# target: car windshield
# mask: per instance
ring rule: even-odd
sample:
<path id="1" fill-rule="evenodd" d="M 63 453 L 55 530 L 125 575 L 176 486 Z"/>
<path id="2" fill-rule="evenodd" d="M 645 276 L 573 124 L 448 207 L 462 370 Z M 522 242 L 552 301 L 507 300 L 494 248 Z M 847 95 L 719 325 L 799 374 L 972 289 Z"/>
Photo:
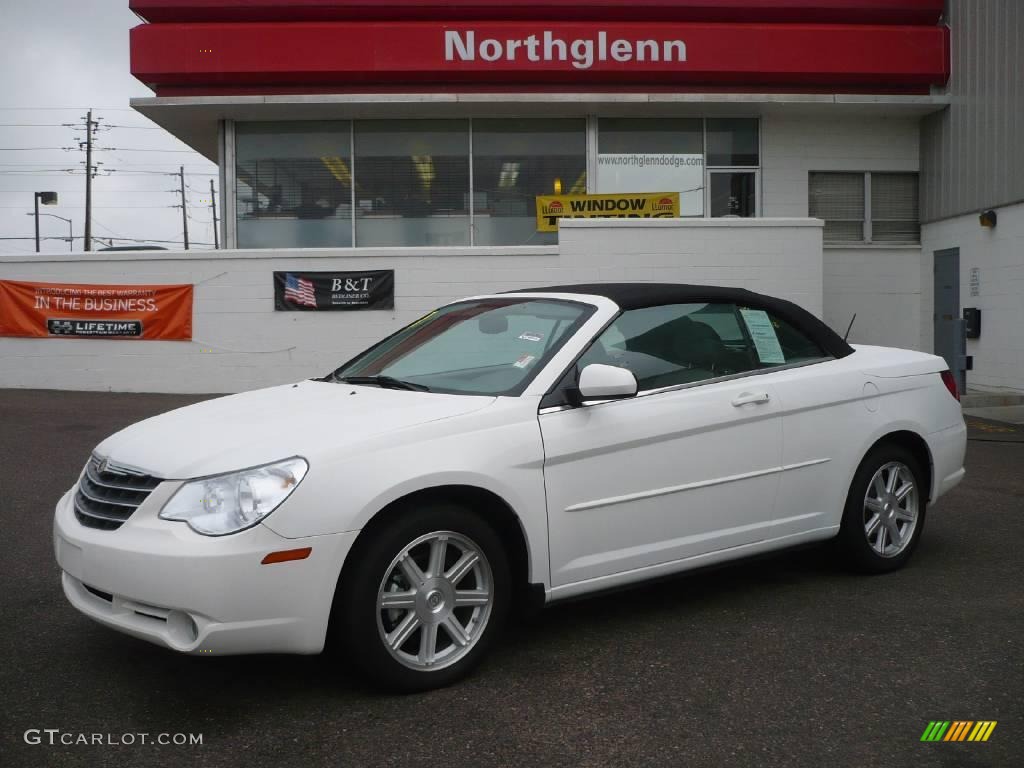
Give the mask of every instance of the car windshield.
<path id="1" fill-rule="evenodd" d="M 434 311 L 368 350 L 333 373 L 330 380 L 433 392 L 475 395 L 519 395 L 549 360 L 594 311 L 592 306 L 571 301 L 521 298 L 491 298 L 453 304 Z"/>

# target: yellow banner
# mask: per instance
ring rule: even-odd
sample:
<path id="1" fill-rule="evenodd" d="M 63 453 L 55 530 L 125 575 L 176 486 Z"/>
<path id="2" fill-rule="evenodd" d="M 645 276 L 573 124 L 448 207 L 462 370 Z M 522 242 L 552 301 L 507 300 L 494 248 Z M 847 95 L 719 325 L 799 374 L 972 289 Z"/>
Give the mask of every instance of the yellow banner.
<path id="1" fill-rule="evenodd" d="M 537 232 L 557 232 L 559 218 L 661 218 L 680 217 L 680 194 L 676 192 L 664 193 L 653 193 L 592 194 L 576 195 L 545 195 L 536 197 Z"/>

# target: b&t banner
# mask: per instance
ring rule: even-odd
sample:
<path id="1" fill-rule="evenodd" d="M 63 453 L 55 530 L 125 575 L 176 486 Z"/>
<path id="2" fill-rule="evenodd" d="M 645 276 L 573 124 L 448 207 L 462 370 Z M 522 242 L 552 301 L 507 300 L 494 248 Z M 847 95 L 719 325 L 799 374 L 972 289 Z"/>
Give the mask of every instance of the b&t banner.
<path id="1" fill-rule="evenodd" d="M 379 271 L 313 272 L 274 271 L 275 311 L 315 311 L 381 309 L 394 309 L 394 270 L 380 270 Z"/>

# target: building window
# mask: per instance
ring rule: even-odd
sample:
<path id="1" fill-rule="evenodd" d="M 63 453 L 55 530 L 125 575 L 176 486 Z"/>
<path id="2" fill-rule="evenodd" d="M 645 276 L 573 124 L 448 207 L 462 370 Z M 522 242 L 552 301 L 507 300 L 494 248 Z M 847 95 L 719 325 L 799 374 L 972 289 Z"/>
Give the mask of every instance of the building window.
<path id="1" fill-rule="evenodd" d="M 247 123 L 237 125 L 235 180 L 238 248 L 301 247 L 348 247 L 352 245 L 351 206 L 352 193 L 350 123 L 343 121 L 333 122 L 290 122 Z"/>
<path id="2" fill-rule="evenodd" d="M 918 204 L 919 186 L 917 173 L 869 173 L 871 208 L 871 239 L 875 242 L 920 243 L 920 229 Z"/>
<path id="3" fill-rule="evenodd" d="M 812 172 L 809 177 L 809 215 L 825 220 L 824 239 L 826 243 L 917 243 L 921 239 L 918 209 L 918 173 L 876 173 Z"/>
<path id="4" fill-rule="evenodd" d="M 582 119 L 537 120 L 533 119 L 477 119 L 472 122 L 473 150 L 473 244 L 488 246 L 511 245 L 544 245 L 557 243 L 558 234 L 537 232 L 535 197 L 559 191 L 569 194 L 581 194 L 587 191 L 586 162 L 586 121 Z"/>
<path id="5" fill-rule="evenodd" d="M 470 244 L 468 203 L 469 189 L 469 123 L 465 120 L 401 120 L 356 121 L 354 133 L 356 189 L 356 245 L 361 246 L 462 246 Z"/>
<path id="6" fill-rule="evenodd" d="M 825 220 L 824 239 L 825 243 L 846 242 L 863 242 L 865 238 L 865 182 L 863 173 L 835 173 L 811 172 L 809 180 L 809 216 Z"/>
<path id="7" fill-rule="evenodd" d="M 711 217 L 752 217 L 756 215 L 756 173 L 752 171 L 709 170 L 709 213 Z"/>
<path id="8" fill-rule="evenodd" d="M 757 119 L 708 119 L 706 123 L 707 141 L 707 166 L 712 167 L 754 167 L 759 165 L 759 123 Z"/>
<path id="9" fill-rule="evenodd" d="M 679 192 L 681 216 L 757 216 L 760 168 L 758 119 L 646 118 L 602 118 L 512 119 L 412 119 L 243 123 L 235 125 L 236 246 L 244 248 L 387 246 L 424 247 L 550 245 L 558 242 L 558 234 L 537 232 L 536 197 L 545 194 Z M 906 237 L 906 222 L 887 207 L 884 226 L 891 237 Z M 902 188 L 899 178 L 889 185 L 896 196 Z"/>
<path id="10" fill-rule="evenodd" d="M 680 212 L 682 216 L 704 216 L 705 178 L 703 121 L 699 119 L 651 119 L 603 118 L 598 121 L 598 151 L 596 192 L 601 193 L 651 192 L 680 192 Z"/>

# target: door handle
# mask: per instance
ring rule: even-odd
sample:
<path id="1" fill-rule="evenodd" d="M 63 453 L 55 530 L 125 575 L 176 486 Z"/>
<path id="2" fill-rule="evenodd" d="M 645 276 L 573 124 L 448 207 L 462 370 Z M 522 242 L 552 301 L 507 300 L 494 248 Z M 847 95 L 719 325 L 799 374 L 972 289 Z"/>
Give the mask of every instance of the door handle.
<path id="1" fill-rule="evenodd" d="M 766 392 L 753 393 L 749 392 L 744 392 L 732 400 L 732 406 L 739 407 L 748 404 L 760 404 L 769 402 L 769 394 Z"/>

